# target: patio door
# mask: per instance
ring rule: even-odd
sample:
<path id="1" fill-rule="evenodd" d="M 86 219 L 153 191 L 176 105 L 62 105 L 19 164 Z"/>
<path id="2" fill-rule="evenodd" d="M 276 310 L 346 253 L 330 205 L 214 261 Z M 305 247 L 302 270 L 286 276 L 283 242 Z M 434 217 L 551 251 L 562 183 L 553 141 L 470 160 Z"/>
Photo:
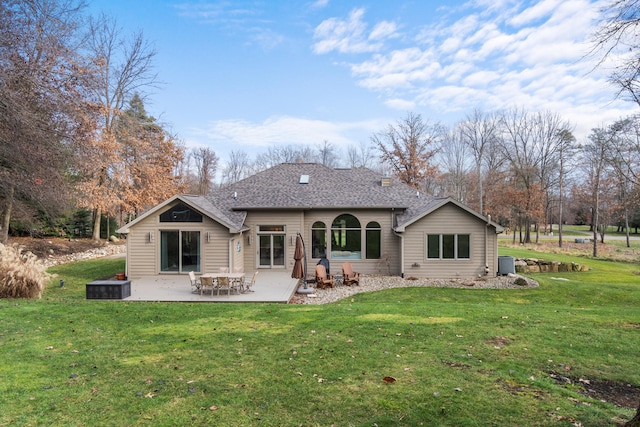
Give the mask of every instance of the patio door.
<path id="1" fill-rule="evenodd" d="M 160 264 L 162 272 L 190 272 L 188 271 L 200 272 L 200 231 L 164 230 L 160 232 Z"/>
<path id="2" fill-rule="evenodd" d="M 285 234 L 258 234 L 259 242 L 259 268 L 285 268 Z"/>

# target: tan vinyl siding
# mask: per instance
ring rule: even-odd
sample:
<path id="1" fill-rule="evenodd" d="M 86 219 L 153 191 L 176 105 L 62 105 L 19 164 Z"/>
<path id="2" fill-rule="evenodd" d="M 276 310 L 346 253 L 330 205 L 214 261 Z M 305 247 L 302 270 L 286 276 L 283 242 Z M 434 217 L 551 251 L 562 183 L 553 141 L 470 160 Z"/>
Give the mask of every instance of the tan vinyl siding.
<path id="1" fill-rule="evenodd" d="M 229 240 L 231 236 L 227 228 L 205 216 L 202 223 L 160 223 L 159 218 L 160 211 L 157 215 L 153 215 L 136 224 L 130 231 L 127 237 L 127 273 L 130 278 L 138 278 L 146 276 L 180 274 L 176 272 L 160 272 L 160 230 L 200 231 L 200 250 L 201 260 L 200 265 L 201 273 L 217 271 L 222 266 L 229 266 Z M 149 241 L 149 233 L 153 233 L 153 241 Z M 210 241 L 207 243 L 207 232 L 210 232 Z"/>
<path id="2" fill-rule="evenodd" d="M 311 254 L 311 228 L 315 221 L 322 221 L 326 226 L 328 234 L 335 218 L 340 215 L 346 213 L 353 215 L 359 220 L 362 231 L 362 259 L 351 260 L 333 259 L 328 252 L 328 259 L 330 263 L 330 270 L 333 275 L 341 272 L 342 263 L 348 260 L 353 266 L 354 270 L 363 274 L 385 274 L 398 275 L 400 271 L 399 250 L 399 238 L 392 233 L 392 210 L 375 209 L 371 210 L 355 210 L 347 211 L 325 210 L 312 210 L 307 212 L 304 219 L 304 232 L 303 236 L 305 240 L 308 254 Z M 365 259 L 366 225 L 372 221 L 378 222 L 381 227 L 381 259 Z M 308 267 L 310 272 L 314 271 L 315 266 L 320 259 L 308 256 Z M 388 259 L 388 263 L 383 260 Z"/>
<path id="3" fill-rule="evenodd" d="M 232 267 L 229 260 L 230 250 L 230 239 L 232 236 L 227 228 L 214 221 L 209 218 L 205 217 L 203 223 L 205 226 L 205 233 L 202 237 L 201 252 L 202 256 L 201 273 L 219 272 L 220 267 Z M 207 243 L 206 235 L 206 231 L 210 231 L 210 241 Z"/>
<path id="4" fill-rule="evenodd" d="M 258 258 L 259 254 L 258 235 L 257 231 L 259 225 L 283 225 L 285 229 L 285 263 L 284 270 L 292 270 L 293 266 L 293 255 L 295 247 L 295 240 L 297 231 L 302 231 L 303 219 L 303 212 L 270 210 L 260 212 L 252 211 L 248 212 L 244 225 L 249 227 L 249 231 L 243 233 L 243 246 L 246 249 L 243 251 L 244 261 L 244 269 L 246 273 L 252 273 L 258 269 Z"/>
<path id="5" fill-rule="evenodd" d="M 245 243 L 244 238 L 243 240 L 243 235 L 239 234 L 234 237 L 232 241 L 232 262 L 231 260 L 232 268 L 235 269 L 245 271 L 244 263 Z M 240 251 L 238 251 L 238 243 L 240 243 Z"/>
<path id="6" fill-rule="evenodd" d="M 485 259 L 489 266 L 489 275 L 495 275 L 497 266 L 497 238 L 494 227 L 487 227 L 486 223 L 452 204 L 447 204 L 408 227 L 404 234 L 405 254 L 404 272 L 406 277 L 453 278 L 470 278 L 485 274 Z M 428 234 L 468 234 L 470 238 L 470 259 L 428 259 L 426 254 L 427 238 Z M 488 247 L 488 252 L 484 249 Z"/>

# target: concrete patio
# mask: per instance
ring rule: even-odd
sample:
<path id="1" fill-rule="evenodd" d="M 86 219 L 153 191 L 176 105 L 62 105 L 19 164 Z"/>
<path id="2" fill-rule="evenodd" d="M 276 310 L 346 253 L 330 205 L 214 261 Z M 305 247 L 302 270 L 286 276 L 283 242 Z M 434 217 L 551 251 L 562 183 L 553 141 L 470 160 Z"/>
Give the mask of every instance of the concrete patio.
<path id="1" fill-rule="evenodd" d="M 224 290 L 218 297 L 215 290 L 212 296 L 209 290 L 203 295 L 192 292 L 189 277 L 185 275 L 176 276 L 144 277 L 131 280 L 131 296 L 127 297 L 124 301 L 164 301 L 187 302 L 217 302 L 231 303 L 243 302 L 288 303 L 297 290 L 299 281 L 290 277 L 290 271 L 278 270 L 260 270 L 253 288 L 254 292 L 228 295 Z"/>

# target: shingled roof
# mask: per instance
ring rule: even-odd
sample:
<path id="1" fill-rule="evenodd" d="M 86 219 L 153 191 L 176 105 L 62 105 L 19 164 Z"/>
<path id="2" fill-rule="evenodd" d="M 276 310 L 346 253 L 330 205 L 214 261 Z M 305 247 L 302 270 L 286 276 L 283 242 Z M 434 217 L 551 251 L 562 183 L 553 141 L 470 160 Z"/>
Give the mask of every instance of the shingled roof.
<path id="1" fill-rule="evenodd" d="M 234 210 L 336 208 L 409 208 L 416 197 L 416 191 L 393 178 L 390 186 L 382 186 L 382 176 L 367 168 L 335 169 L 314 163 L 283 163 L 249 177 L 236 183 L 225 186 L 212 193 L 208 198 L 218 206 L 223 204 Z M 307 179 L 302 183 L 301 179 L 304 175 Z"/>
<path id="2" fill-rule="evenodd" d="M 244 223 L 248 211 L 257 210 L 275 210 L 340 209 L 347 210 L 370 209 L 393 209 L 397 213 L 394 228 L 398 231 L 404 231 L 404 227 L 447 203 L 453 203 L 481 219 L 481 215 L 458 203 L 449 198 L 434 197 L 422 194 L 395 178 L 386 177 L 367 168 L 335 169 L 314 163 L 283 163 L 258 173 L 238 182 L 214 189 L 208 196 L 179 195 L 154 208 L 153 211 L 160 209 L 175 199 L 179 199 L 218 221 L 232 232 L 237 232 L 247 228 Z"/>

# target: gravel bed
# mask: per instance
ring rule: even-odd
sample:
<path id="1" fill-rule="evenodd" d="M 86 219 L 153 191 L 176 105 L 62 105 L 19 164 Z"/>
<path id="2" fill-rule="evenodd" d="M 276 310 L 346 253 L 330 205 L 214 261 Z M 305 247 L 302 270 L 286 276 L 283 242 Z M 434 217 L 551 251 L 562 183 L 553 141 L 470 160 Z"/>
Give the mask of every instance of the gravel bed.
<path id="1" fill-rule="evenodd" d="M 439 287 L 473 289 L 522 289 L 538 287 L 540 285 L 535 281 L 519 275 L 513 275 L 487 278 L 467 279 L 441 279 L 411 278 L 403 279 L 397 276 L 375 276 L 361 276 L 360 286 L 346 286 L 339 284 L 334 288 L 318 289 L 312 294 L 296 294 L 289 303 L 296 304 L 324 304 L 337 301 L 362 292 L 369 292 L 402 287 Z M 526 285 L 516 284 L 518 277 L 526 280 Z M 313 287 L 313 283 L 308 286 Z"/>

